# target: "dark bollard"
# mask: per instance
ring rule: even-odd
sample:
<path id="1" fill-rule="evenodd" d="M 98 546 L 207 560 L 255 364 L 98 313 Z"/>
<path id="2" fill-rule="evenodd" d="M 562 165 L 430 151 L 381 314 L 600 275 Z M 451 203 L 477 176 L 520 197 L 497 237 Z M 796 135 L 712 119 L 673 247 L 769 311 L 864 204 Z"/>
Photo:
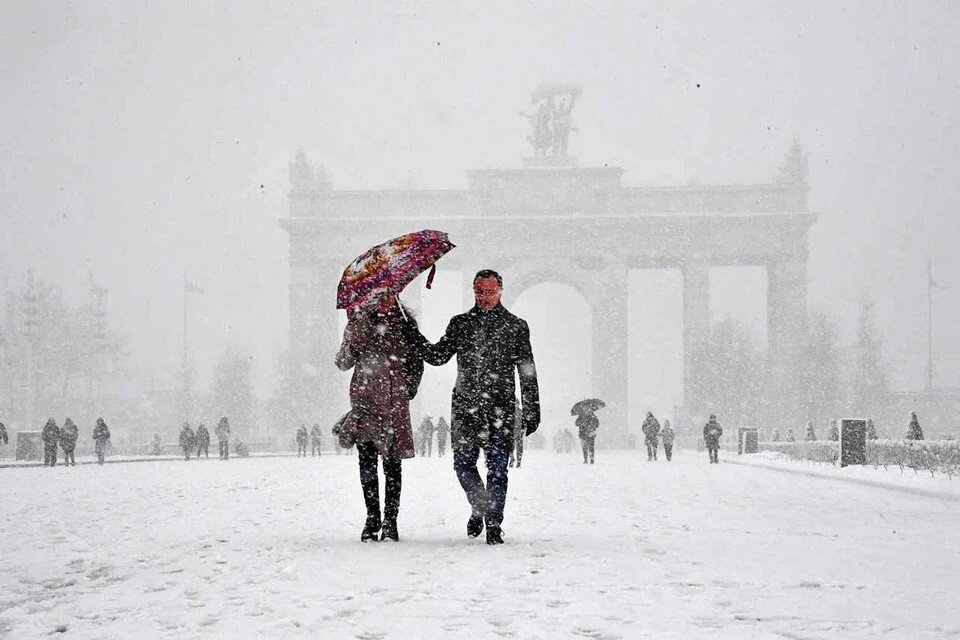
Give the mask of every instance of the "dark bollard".
<path id="1" fill-rule="evenodd" d="M 867 421 L 860 419 L 856 420 L 841 420 L 840 439 L 840 467 L 851 465 L 866 465 L 866 443 Z"/>

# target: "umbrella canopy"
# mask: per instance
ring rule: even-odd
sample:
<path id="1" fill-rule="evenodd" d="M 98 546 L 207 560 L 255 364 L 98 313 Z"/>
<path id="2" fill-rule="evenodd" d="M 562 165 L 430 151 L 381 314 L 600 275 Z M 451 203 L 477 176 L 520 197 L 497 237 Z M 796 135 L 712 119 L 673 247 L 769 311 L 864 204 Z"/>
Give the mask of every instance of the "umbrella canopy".
<path id="1" fill-rule="evenodd" d="M 575 403 L 571 409 L 570 415 L 577 415 L 588 412 L 593 412 L 601 408 L 605 407 L 605 402 L 597 398 L 592 398 L 588 399 L 585 399 Z"/>
<path id="2" fill-rule="evenodd" d="M 424 271 L 432 269 L 426 288 L 431 286 L 436 261 L 455 246 L 450 242 L 446 233 L 433 230 L 424 230 L 398 237 L 373 247 L 351 262 L 344 271 L 338 287 L 337 298 L 337 308 L 351 310 L 361 307 L 387 294 L 397 294 Z"/>

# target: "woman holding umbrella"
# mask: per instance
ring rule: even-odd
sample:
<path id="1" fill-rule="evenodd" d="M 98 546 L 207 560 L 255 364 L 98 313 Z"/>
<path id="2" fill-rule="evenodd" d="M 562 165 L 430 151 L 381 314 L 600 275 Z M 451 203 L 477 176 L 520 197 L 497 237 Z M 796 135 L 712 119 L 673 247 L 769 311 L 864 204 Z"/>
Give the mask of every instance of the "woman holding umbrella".
<path id="1" fill-rule="evenodd" d="M 578 428 L 578 433 L 582 447 L 584 464 L 594 464 L 596 434 L 599 428 L 599 420 L 594 412 L 606 405 L 602 400 L 593 398 L 578 402 L 571 408 L 571 415 L 577 415 L 575 423 Z"/>
<path id="2" fill-rule="evenodd" d="M 401 304 L 396 294 L 452 247 L 444 233 L 425 231 L 406 235 L 370 249 L 347 267 L 338 289 L 338 308 L 346 309 L 349 318 L 335 363 L 341 371 L 354 370 L 349 391 L 351 411 L 335 429 L 342 445 L 357 444 L 360 478 L 367 514 L 360 541 L 399 540 L 397 522 L 401 491 L 401 460 L 416 456 L 408 402 L 416 396 L 424 366 L 420 349 L 421 339 L 415 318 Z M 379 495 L 378 460 L 382 456 L 385 480 L 382 519 Z"/>

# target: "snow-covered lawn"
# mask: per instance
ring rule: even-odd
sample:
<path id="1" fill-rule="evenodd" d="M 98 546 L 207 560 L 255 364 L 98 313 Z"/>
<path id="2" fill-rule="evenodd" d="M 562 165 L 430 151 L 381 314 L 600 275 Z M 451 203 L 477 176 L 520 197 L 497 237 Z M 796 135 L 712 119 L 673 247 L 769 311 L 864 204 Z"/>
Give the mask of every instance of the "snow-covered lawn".
<path id="1" fill-rule="evenodd" d="M 960 514 L 957 503 L 883 488 L 734 464 L 707 465 L 705 454 L 682 453 L 671 463 L 648 464 L 640 454 L 599 452 L 596 466 L 582 466 L 576 457 L 533 451 L 511 476 L 503 547 L 465 538 L 467 507 L 447 457 L 405 461 L 399 543 L 359 543 L 363 510 L 354 456 L 183 461 L 0 470 L 0 637 L 131 638 L 598 638 L 873 638 L 937 638 L 960 633 Z"/>

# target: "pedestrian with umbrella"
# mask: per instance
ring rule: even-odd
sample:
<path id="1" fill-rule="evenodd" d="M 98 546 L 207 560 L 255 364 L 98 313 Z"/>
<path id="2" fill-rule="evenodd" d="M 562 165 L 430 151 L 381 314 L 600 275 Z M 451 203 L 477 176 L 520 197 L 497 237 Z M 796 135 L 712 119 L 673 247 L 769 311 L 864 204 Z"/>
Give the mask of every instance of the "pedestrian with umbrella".
<path id="1" fill-rule="evenodd" d="M 397 519 L 400 505 L 402 473 L 401 460 L 415 456 L 415 447 L 408 403 L 416 396 L 423 371 L 420 334 L 414 316 L 400 304 L 398 293 L 424 271 L 432 269 L 426 286 L 431 286 L 436 261 L 453 247 L 444 233 L 427 230 L 400 237 L 372 248 L 352 262 L 345 270 L 338 288 L 337 307 L 347 311 L 348 321 L 335 362 L 340 371 L 353 370 L 349 393 L 352 410 L 334 426 L 341 446 L 357 445 L 361 486 L 367 511 L 360 541 L 399 540 Z M 378 460 L 383 458 L 384 500 L 382 515 L 379 494 Z"/>
<path id="2" fill-rule="evenodd" d="M 595 446 L 596 434 L 599 428 L 599 420 L 594 412 L 606 405 L 602 400 L 593 398 L 580 401 L 571 408 L 571 415 L 577 415 L 575 424 L 578 428 L 578 433 L 582 447 L 584 464 L 594 464 L 595 458 Z"/>

